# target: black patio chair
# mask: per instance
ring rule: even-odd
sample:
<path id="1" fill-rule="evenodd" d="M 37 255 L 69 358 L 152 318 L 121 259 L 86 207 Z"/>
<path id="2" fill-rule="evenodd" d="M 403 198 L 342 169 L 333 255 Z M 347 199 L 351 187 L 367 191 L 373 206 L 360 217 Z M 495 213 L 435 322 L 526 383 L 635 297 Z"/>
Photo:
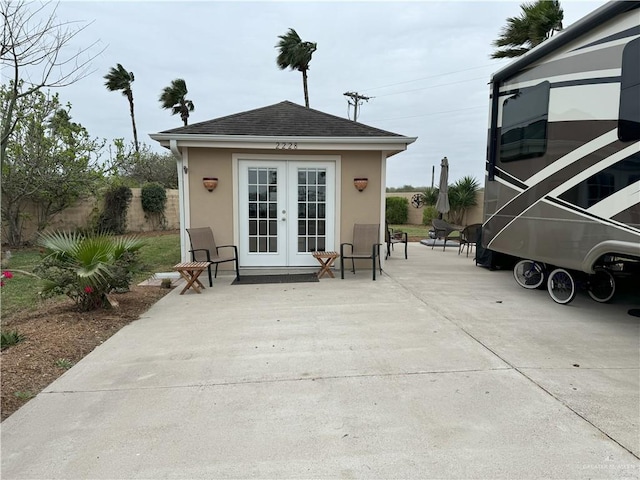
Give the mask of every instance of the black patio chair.
<path id="1" fill-rule="evenodd" d="M 354 224 L 353 239 L 352 243 L 342 243 L 340 247 L 341 279 L 344 279 L 344 259 L 352 259 L 352 271 L 355 275 L 355 260 L 360 259 L 372 259 L 372 264 L 373 280 L 376 281 L 376 259 L 381 274 L 382 272 L 380 254 L 380 249 L 381 245 L 380 240 L 379 224 Z"/>
<path id="2" fill-rule="evenodd" d="M 218 264 L 228 262 L 235 262 L 236 278 L 240 280 L 239 266 L 237 248 L 235 245 L 225 245 L 217 246 L 214 237 L 213 233 L 210 227 L 200 227 L 187 229 L 190 238 L 191 250 L 189 250 L 193 262 L 209 262 L 208 271 L 209 281 L 210 287 L 213 286 L 213 282 L 211 269 L 211 265 L 215 265 L 215 272 L 214 277 L 217 278 Z M 225 254 L 220 255 L 220 249 L 233 249 L 233 251 L 225 250 Z"/>
<path id="3" fill-rule="evenodd" d="M 466 247 L 466 255 L 468 258 L 470 248 L 472 248 L 476 245 L 480 235 L 480 231 L 482 227 L 481 223 L 467 225 L 460 233 L 459 244 L 459 250 L 458 254 Z"/>
<path id="4" fill-rule="evenodd" d="M 386 232 L 385 236 L 386 246 L 386 259 L 390 256 L 395 244 L 402 243 L 404 244 L 404 255 L 406 260 L 408 257 L 407 252 L 407 248 L 408 236 L 406 232 L 397 232 L 386 223 Z"/>

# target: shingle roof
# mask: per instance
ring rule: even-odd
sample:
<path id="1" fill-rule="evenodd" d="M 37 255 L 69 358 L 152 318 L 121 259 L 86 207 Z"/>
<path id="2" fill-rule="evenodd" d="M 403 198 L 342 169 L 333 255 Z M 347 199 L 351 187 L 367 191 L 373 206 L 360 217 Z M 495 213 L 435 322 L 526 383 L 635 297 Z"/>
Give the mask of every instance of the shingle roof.
<path id="1" fill-rule="evenodd" d="M 166 134 L 226 135 L 256 136 L 323 137 L 404 137 L 401 135 L 379 129 L 319 111 L 298 105 L 289 101 L 284 101 L 276 104 L 223 117 L 160 132 Z"/>

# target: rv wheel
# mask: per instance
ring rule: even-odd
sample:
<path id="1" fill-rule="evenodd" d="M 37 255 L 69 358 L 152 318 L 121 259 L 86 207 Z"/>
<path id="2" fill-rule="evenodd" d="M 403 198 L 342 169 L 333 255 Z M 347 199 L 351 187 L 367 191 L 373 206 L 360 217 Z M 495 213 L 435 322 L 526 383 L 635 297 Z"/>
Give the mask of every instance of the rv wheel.
<path id="1" fill-rule="evenodd" d="M 521 286 L 528 289 L 534 289 L 539 287 L 544 281 L 544 269 L 539 263 L 529 260 L 521 260 L 514 266 L 513 273 L 516 282 Z"/>
<path id="2" fill-rule="evenodd" d="M 575 298 L 576 292 L 576 287 L 575 282 L 571 274 L 567 270 L 560 268 L 553 270 L 549 276 L 547 283 L 547 287 L 549 294 L 554 301 L 560 304 L 568 304 Z"/>
<path id="3" fill-rule="evenodd" d="M 595 273 L 589 276 L 588 289 L 588 293 L 593 300 L 602 303 L 608 302 L 613 296 L 615 292 L 615 281 L 613 276 L 610 272 L 603 268 L 599 267 L 594 269 Z"/>

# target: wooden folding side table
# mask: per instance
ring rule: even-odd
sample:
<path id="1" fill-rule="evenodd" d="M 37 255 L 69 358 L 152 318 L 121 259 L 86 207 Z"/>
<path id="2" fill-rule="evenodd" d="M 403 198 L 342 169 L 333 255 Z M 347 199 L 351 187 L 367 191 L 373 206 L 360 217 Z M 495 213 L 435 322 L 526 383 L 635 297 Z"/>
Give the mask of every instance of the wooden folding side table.
<path id="1" fill-rule="evenodd" d="M 336 252 L 315 251 L 312 254 L 315 259 L 320 263 L 321 267 L 317 274 L 319 280 L 326 272 L 331 278 L 335 278 L 333 272 L 330 270 L 333 265 L 335 261 L 340 255 Z"/>
<path id="2" fill-rule="evenodd" d="M 182 278 L 184 278 L 187 283 L 186 285 L 180 293 L 180 295 L 184 294 L 190 287 L 197 292 L 195 293 L 201 293 L 200 289 L 205 288 L 198 278 L 202 272 L 208 268 L 210 262 L 186 262 L 184 263 L 180 263 L 174 266 L 173 269 L 179 272 Z"/>

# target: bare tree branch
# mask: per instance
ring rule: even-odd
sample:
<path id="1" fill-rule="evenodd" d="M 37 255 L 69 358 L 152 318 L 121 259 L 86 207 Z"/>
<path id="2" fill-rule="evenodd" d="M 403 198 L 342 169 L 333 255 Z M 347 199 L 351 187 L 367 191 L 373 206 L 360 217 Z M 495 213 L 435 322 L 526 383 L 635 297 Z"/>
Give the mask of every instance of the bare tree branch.
<path id="1" fill-rule="evenodd" d="M 78 35 L 89 27 L 94 22 L 59 21 L 57 17 L 58 4 L 7 0 L 0 0 L 0 16 L 3 20 L 2 41 L 0 48 L 0 68 L 5 72 L 11 86 L 12 95 L 2 114 L 2 122 L 0 154 L 2 164 L 4 164 L 7 143 L 17 121 L 13 118 L 16 100 L 33 94 L 42 88 L 58 88 L 70 85 L 92 74 L 91 62 L 105 50 L 92 54 L 100 41 L 95 41 L 87 47 L 72 50 L 71 45 Z"/>

